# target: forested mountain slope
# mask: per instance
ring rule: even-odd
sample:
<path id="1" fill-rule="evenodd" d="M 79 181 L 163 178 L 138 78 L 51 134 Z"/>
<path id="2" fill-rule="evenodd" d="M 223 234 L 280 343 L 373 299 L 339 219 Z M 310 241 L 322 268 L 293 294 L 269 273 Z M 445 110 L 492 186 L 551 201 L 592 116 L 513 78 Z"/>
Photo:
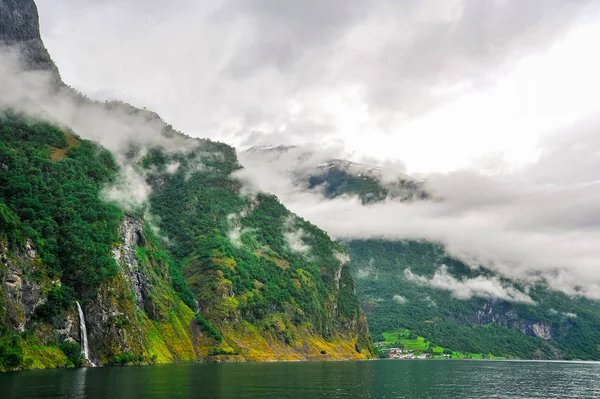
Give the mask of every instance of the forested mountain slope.
<path id="1" fill-rule="evenodd" d="M 0 370 L 92 365 L 211 360 L 343 359 L 371 357 L 372 352 L 366 320 L 359 305 L 344 248 L 330 240 L 323 231 L 289 212 L 275 197 L 267 194 L 247 195 L 232 173 L 240 168 L 234 149 L 224 144 L 186 137 L 165 124 L 156 114 L 121 103 L 95 103 L 58 82 L 47 90 L 51 106 L 54 95 L 69 103 L 75 116 L 68 120 L 52 113 L 52 106 L 41 107 L 45 112 L 27 113 L 38 105 L 39 97 L 28 98 L 0 112 L 0 346 Z M 35 5 L 29 0 L 0 0 L 1 38 L 12 52 L 21 52 L 28 70 L 48 71 L 58 79 L 58 72 L 41 43 Z M 103 128 L 107 135 L 125 120 L 130 136 L 109 150 L 85 137 L 101 140 Z M 81 305 L 89 342 L 88 359 L 80 350 L 83 335 L 76 303 Z M 75 132 L 68 126 L 70 121 L 81 122 Z M 151 137 L 150 125 L 160 134 Z M 85 121 L 87 115 L 97 116 L 91 121 Z"/>
<path id="2" fill-rule="evenodd" d="M 442 244 L 423 241 L 413 241 L 371 239 L 346 241 L 341 244 L 348 249 L 359 298 L 375 340 L 383 340 L 382 333 L 406 329 L 425 338 L 434 344 L 456 351 L 520 358 L 581 359 L 600 359 L 600 302 L 580 297 L 570 297 L 539 284 L 530 287 L 500 277 L 484 267 L 473 268 L 447 254 Z M 426 183 L 402 179 L 392 185 L 381 183 L 376 176 L 360 174 L 339 166 L 317 171 L 303 183 L 308 188 L 314 190 L 316 185 L 331 198 L 343 195 L 358 196 L 365 205 L 385 199 L 395 201 L 444 200 L 429 194 Z M 477 288 L 491 280 L 504 290 L 505 296 L 483 295 Z M 404 187 L 413 194 L 405 192 L 402 196 L 391 196 L 390 187 Z"/>
<path id="3" fill-rule="evenodd" d="M 454 357 L 488 357 L 575 359 L 599 359 L 600 329 L 600 302 L 577 296 L 571 297 L 550 289 L 543 283 L 510 281 L 471 259 L 470 265 L 448 254 L 443 243 L 379 238 L 343 240 L 341 245 L 347 248 L 359 298 L 367 316 L 373 339 L 392 346 L 407 345 L 421 350 L 436 348 L 437 354 L 453 352 Z M 415 179 L 404 174 L 390 173 L 379 166 L 346 161 L 326 152 L 320 153 L 309 148 L 271 146 L 252 148 L 244 153 L 242 160 L 256 179 L 270 186 L 300 212 L 321 207 L 317 217 L 327 217 L 325 210 L 339 205 L 350 212 L 346 216 L 349 221 L 356 219 L 356 223 L 338 223 L 352 229 L 351 236 L 361 237 L 361 220 L 368 216 L 386 218 L 386 205 L 392 212 L 400 206 L 407 215 L 414 204 L 417 213 L 425 200 L 441 206 L 445 200 L 431 189 L 427 181 Z M 382 220 L 388 233 L 394 223 L 402 231 L 405 220 Z M 377 220 L 370 220 L 364 237 L 372 237 Z M 361 205 L 374 211 L 352 214 Z M 335 212 L 332 218 L 344 217 L 343 212 Z M 268 181 L 260 180 L 265 175 L 271 176 Z M 392 219 L 398 212 L 388 215 Z"/>

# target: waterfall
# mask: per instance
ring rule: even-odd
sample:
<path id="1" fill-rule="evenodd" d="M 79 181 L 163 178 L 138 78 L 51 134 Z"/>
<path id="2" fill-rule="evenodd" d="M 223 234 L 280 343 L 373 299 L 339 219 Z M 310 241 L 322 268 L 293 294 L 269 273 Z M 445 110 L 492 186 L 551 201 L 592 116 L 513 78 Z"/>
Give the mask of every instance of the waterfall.
<path id="1" fill-rule="evenodd" d="M 80 325 L 81 352 L 84 357 L 86 365 L 93 367 L 95 367 L 94 363 L 89 359 L 89 353 L 87 333 L 84 314 L 79 302 L 76 301 L 76 303 L 79 315 Z"/>

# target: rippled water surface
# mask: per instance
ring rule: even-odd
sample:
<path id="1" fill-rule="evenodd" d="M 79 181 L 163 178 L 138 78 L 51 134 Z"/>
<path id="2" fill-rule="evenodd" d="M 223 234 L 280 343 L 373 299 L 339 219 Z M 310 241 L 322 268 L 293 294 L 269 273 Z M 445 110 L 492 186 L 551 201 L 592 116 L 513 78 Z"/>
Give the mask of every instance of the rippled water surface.
<path id="1" fill-rule="evenodd" d="M 0 398 L 235 398 L 453 398 L 600 398 L 600 363 L 477 361 L 443 360 L 409 361 L 383 360 L 355 362 L 217 364 L 189 364 L 136 367 L 33 371 L 0 374 Z"/>

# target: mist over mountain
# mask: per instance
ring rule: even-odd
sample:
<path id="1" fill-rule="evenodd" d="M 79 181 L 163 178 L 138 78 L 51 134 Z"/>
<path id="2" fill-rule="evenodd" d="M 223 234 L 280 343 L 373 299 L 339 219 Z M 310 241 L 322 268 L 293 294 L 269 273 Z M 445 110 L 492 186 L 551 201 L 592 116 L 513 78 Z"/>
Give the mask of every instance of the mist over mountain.
<path id="1" fill-rule="evenodd" d="M 578 202 L 572 201 L 570 195 L 578 190 L 575 185 L 539 185 L 506 175 L 486 175 L 470 172 L 425 176 L 424 180 L 408 177 L 400 166 L 384 173 L 385 167 L 343 161 L 326 152 L 320 155 L 317 149 L 280 147 L 261 149 L 255 147 L 240 155 L 245 170 L 238 172 L 257 187 L 267 187 L 299 214 L 324 227 L 348 249 L 359 296 L 376 339 L 383 340 L 381 334 L 406 329 L 440 346 L 466 352 L 533 358 L 597 358 L 597 325 L 600 321 L 598 294 L 594 257 L 580 251 L 581 247 L 594 242 L 595 231 L 590 229 L 593 218 L 575 216 L 593 204 L 581 199 L 594 197 L 595 184 L 587 185 Z M 522 174 L 531 176 L 542 167 L 547 168 L 549 154 Z M 568 239 L 577 230 L 587 241 L 573 242 Z M 557 206 L 560 201 L 569 206 L 572 213 L 570 217 Z M 568 231 L 557 231 L 548 227 L 559 225 Z M 552 245 L 542 248 L 547 240 L 553 240 Z M 402 188 L 400 195 L 390 187 Z M 395 181 L 384 177 L 395 176 Z"/>
<path id="2" fill-rule="evenodd" d="M 592 121 L 576 129 L 579 133 L 552 139 L 537 162 L 513 172 L 463 170 L 446 174 L 421 175 L 418 179 L 407 178 L 399 165 L 382 166 L 380 174 L 388 175 L 380 184 L 366 173 L 351 173 L 341 177 L 341 182 L 335 182 L 335 176 L 321 186 L 326 191 L 306 190 L 311 184 L 299 184 L 298 175 L 308 176 L 305 181 L 323 181 L 323 175 L 318 169 L 318 165 L 331 159 L 340 158 L 340 153 L 332 156 L 325 152 L 308 158 L 286 153 L 275 158 L 241 156 L 245 169 L 240 172 L 258 187 L 275 193 L 294 211 L 326 229 L 333 236 L 340 239 L 382 238 L 391 239 L 425 239 L 443 243 L 450 254 L 475 267 L 484 265 L 505 277 L 527 283 L 544 282 L 554 289 L 570 295 L 582 295 L 594 299 L 599 298 L 599 278 L 596 266 L 597 253 L 595 243 L 598 236 L 596 195 L 598 188 L 594 171 L 596 167 L 596 125 Z M 419 201 L 401 201 L 381 191 L 395 175 Z M 348 185 L 352 181 L 362 183 L 347 191 L 327 192 L 327 187 Z M 378 200 L 363 206 L 368 195 Z M 580 152 L 581 157 L 574 156 L 574 151 Z"/>

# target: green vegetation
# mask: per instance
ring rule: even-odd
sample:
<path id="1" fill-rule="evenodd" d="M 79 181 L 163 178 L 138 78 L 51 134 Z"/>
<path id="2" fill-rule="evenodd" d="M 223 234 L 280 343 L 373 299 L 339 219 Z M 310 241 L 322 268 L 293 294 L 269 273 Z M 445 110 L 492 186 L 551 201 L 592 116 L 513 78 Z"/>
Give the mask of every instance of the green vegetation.
<path id="1" fill-rule="evenodd" d="M 215 348 L 209 354 L 209 356 L 217 356 L 222 355 L 233 356 L 238 355 L 240 354 L 236 351 L 231 349 Z"/>
<path id="2" fill-rule="evenodd" d="M 223 341 L 223 337 L 203 316 L 196 312 L 195 316 L 196 320 L 202 331 L 206 332 L 207 334 L 216 340 L 216 341 L 221 342 Z"/>
<path id="3" fill-rule="evenodd" d="M 103 364 L 123 364 L 196 360 L 205 356 L 243 354 L 251 359 L 300 358 L 325 350 L 329 358 L 345 358 L 371 356 L 371 348 L 365 320 L 356 297 L 350 269 L 337 258 L 345 251 L 320 229 L 290 213 L 274 196 L 262 194 L 249 198 L 242 194 L 241 183 L 231 174 L 240 168 L 234 149 L 221 143 L 184 138 L 166 125 L 163 135 L 179 140 L 188 140 L 185 151 L 173 152 L 132 146 L 127 153 L 131 165 L 152 188 L 149 202 L 125 214 L 119 206 L 103 199 L 103 190 L 119 181 L 119 168 L 112 154 L 93 142 L 82 139 L 75 134 L 9 111 L 0 115 L 0 276 L 11 279 L 8 285 L 0 287 L 0 370 L 76 366 L 83 364 L 74 331 L 67 328 L 78 316 L 74 304 L 77 299 L 85 309 L 92 353 Z M 32 314 L 24 303 L 25 297 L 38 304 Z M 142 229 L 139 221 L 151 214 Z M 119 227 L 129 229 L 122 238 Z"/>
<path id="4" fill-rule="evenodd" d="M 431 343 L 422 337 L 416 336 L 408 330 L 400 330 L 393 332 L 387 332 L 381 333 L 384 339 L 383 341 L 387 344 L 394 345 L 398 344 L 401 349 L 420 351 L 424 351 L 430 348 Z"/>
<path id="5" fill-rule="evenodd" d="M 233 148 L 220 143 L 199 140 L 196 147 L 186 152 L 168 153 L 159 148 L 151 149 L 136 167 L 145 169 L 152 191 L 149 201 L 151 213 L 159 217 L 157 223 L 162 233 L 169 237 L 168 250 L 198 301 L 202 318 L 208 321 L 210 326 L 222 332 L 222 320 L 239 317 L 257 326 L 264 333 L 272 334 L 290 345 L 298 339 L 291 331 L 307 325 L 318 335 L 330 339 L 347 330 L 347 324 L 361 316 L 359 303 L 354 293 L 354 284 L 348 267 L 342 267 L 339 283 L 334 280 L 341 267 L 338 257 L 345 250 L 330 240 L 326 233 L 306 221 L 291 214 L 274 196 L 262 194 L 250 199 L 241 195 L 241 183 L 230 175 L 240 168 Z M 305 252 L 294 249 L 285 237 L 289 233 L 297 233 L 300 248 L 306 248 Z M 269 318 L 274 314 L 282 315 L 274 326 Z M 368 338 L 362 337 L 362 347 L 369 348 Z M 211 331 L 202 320 L 198 322 L 207 331 Z M 188 287 L 181 283 L 178 292 Z M 337 317 L 332 317 L 337 306 Z"/>
<path id="6" fill-rule="evenodd" d="M 47 322 L 52 323 L 54 318 L 60 314 L 65 310 L 71 307 L 75 299 L 74 296 L 74 292 L 72 288 L 67 286 L 53 286 L 48 293 L 46 302 L 38 307 L 35 312 L 36 318 Z"/>
<path id="7" fill-rule="evenodd" d="M 80 295 L 96 288 L 101 281 L 115 275 L 118 269 L 110 254 L 112 243 L 118 241 L 117 228 L 122 212 L 119 208 L 100 199 L 100 193 L 104 184 L 113 181 L 118 170 L 113 155 L 90 141 L 81 140 L 72 133 L 66 133 L 48 124 L 29 120 L 10 111 L 0 115 L 0 217 L 4 222 L 2 228 L 13 245 L 23 245 L 26 239 L 32 240 L 49 275 L 60 277 L 63 283 L 71 287 Z"/>
<path id="8" fill-rule="evenodd" d="M 0 325 L 0 370 L 3 370 L 17 368 L 21 363 L 23 359 L 23 349 L 20 336 L 8 328 Z"/>
<path id="9" fill-rule="evenodd" d="M 447 357 L 455 359 L 506 359 L 506 356 L 497 356 L 487 353 L 479 353 L 461 352 L 435 345 L 423 337 L 414 334 L 409 330 L 403 329 L 389 332 L 385 332 L 381 334 L 382 338 L 381 345 L 377 348 L 379 357 L 387 357 L 382 350 L 393 348 L 398 348 L 403 350 L 412 351 L 415 353 L 427 353 L 433 358 L 443 358 Z"/>
<path id="10" fill-rule="evenodd" d="M 318 187 L 323 187 L 323 193 L 328 198 L 333 198 L 343 195 L 356 195 L 365 204 L 377 202 L 390 198 L 401 200 L 422 200 L 430 198 L 430 194 L 426 192 L 418 181 L 410 179 L 403 179 L 383 185 L 377 178 L 368 174 L 353 174 L 341 167 L 338 166 L 329 168 L 323 172 L 310 177 L 307 182 L 309 190 Z"/>
<path id="11" fill-rule="evenodd" d="M 92 142 L 80 139 L 73 132 L 65 132 L 46 123 L 33 121 L 13 112 L 0 113 L 0 242 L 6 243 L 8 251 L 3 256 L 15 257 L 11 250 L 29 248 L 27 264 L 21 265 L 24 278 L 44 288 L 42 294 L 46 300 L 33 315 L 31 329 L 38 325 L 42 332 L 44 323 L 52 325 L 59 322 L 64 312 L 72 308 L 75 297 L 92 296 L 101 283 L 117 275 L 118 268 L 110 252 L 114 242 L 118 241 L 118 225 L 123 213 L 119 208 L 102 200 L 100 196 L 103 186 L 113 181 L 117 173 L 117 166 L 111 154 Z M 4 323 L 8 314 L 5 308 L 0 312 L 0 369 L 28 368 L 54 366 L 79 365 L 72 344 L 41 344 L 39 337 L 31 336 L 28 330 L 23 338 Z M 12 316 L 24 321 L 24 316 L 13 311 Z M 4 293 L 0 292 L 5 307 Z M 0 275 L 4 271 L 0 263 Z"/>
<path id="12" fill-rule="evenodd" d="M 330 168 L 322 174 L 309 177 L 308 183 L 310 190 L 323 184 L 325 197 L 332 198 L 340 195 L 355 194 L 359 196 L 363 202 L 374 202 L 382 200 L 386 198 L 388 194 L 388 190 L 381 185 L 376 179 L 368 176 L 358 176 L 337 168 Z"/>
<path id="13" fill-rule="evenodd" d="M 73 367 L 79 367 L 83 366 L 84 361 L 84 357 L 81 353 L 81 344 L 71 341 L 63 341 L 58 344 L 58 346 L 67 357 Z"/>
<path id="14" fill-rule="evenodd" d="M 381 337 L 382 333 L 407 329 L 426 340 L 461 353 L 484 354 L 503 357 L 526 358 L 600 359 L 600 352 L 596 346 L 600 339 L 600 332 L 597 328 L 600 322 L 600 305 L 596 302 L 581 298 L 571 298 L 541 286 L 530 289 L 529 295 L 538 305 L 508 302 L 476 297 L 465 299 L 455 298 L 451 291 L 420 285 L 406 279 L 403 271 L 408 268 L 415 274 L 431 278 L 443 263 L 447 266 L 448 272 L 460 279 L 494 275 L 485 269 L 472 269 L 461 262 L 446 255 L 443 246 L 424 242 L 408 241 L 363 240 L 345 243 L 350 253 L 359 298 L 368 318 L 371 332 L 374 337 Z M 530 325 L 541 322 L 551 330 L 553 336 L 548 340 L 536 337 Z M 493 308 L 496 322 L 486 319 L 483 310 Z M 401 302 L 393 298 L 398 295 L 403 296 Z"/>
<path id="15" fill-rule="evenodd" d="M 118 365 L 139 364 L 143 364 L 149 362 L 142 355 L 136 354 L 132 352 L 125 352 L 118 354 L 116 354 L 111 358 L 109 363 L 113 365 Z"/>

